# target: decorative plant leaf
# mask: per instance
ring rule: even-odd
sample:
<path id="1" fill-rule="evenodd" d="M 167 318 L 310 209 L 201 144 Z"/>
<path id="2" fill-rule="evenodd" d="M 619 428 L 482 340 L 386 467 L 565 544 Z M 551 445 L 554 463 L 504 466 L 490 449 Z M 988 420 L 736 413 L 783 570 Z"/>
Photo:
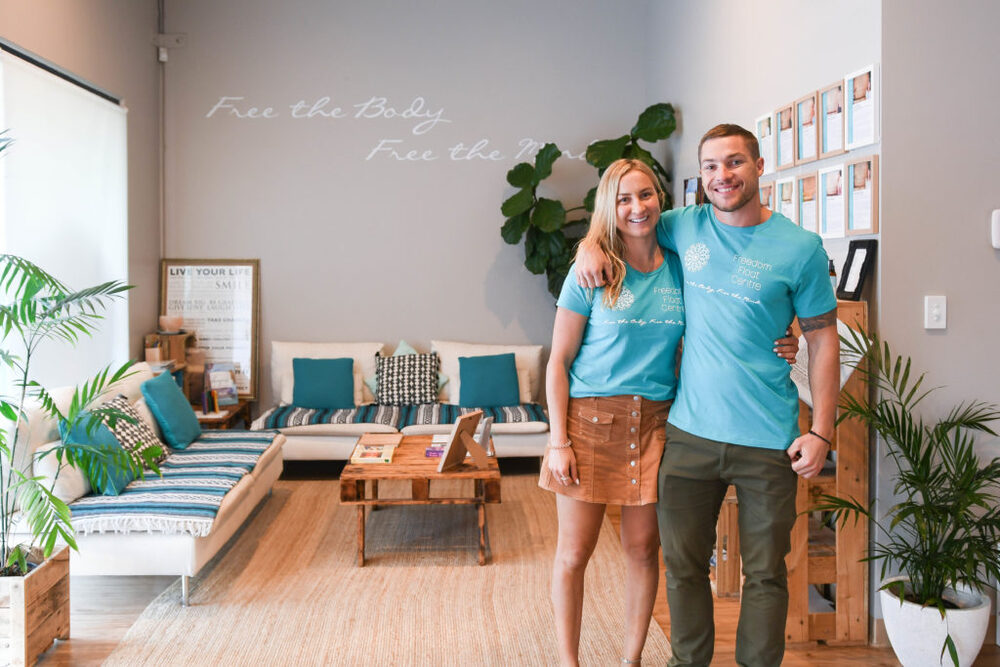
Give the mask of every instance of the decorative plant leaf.
<path id="1" fill-rule="evenodd" d="M 597 168 L 602 172 L 614 161 L 621 158 L 626 145 L 630 140 L 630 135 L 625 135 L 616 139 L 597 141 L 590 144 L 586 150 L 586 161 Z"/>
<path id="2" fill-rule="evenodd" d="M 538 183 L 534 181 L 535 173 L 535 169 L 530 163 L 523 162 L 516 165 L 507 172 L 507 182 L 512 186 L 519 188 L 524 188 Z"/>
<path id="3" fill-rule="evenodd" d="M 519 243 L 525 231 L 528 227 L 530 223 L 530 218 L 526 211 L 515 216 L 508 218 L 501 230 L 501 234 L 504 241 L 509 244 L 515 244 Z"/>
<path id="4" fill-rule="evenodd" d="M 625 146 L 622 157 L 633 159 L 637 159 L 649 165 L 651 165 L 655 161 L 651 153 L 634 142 L 631 142 Z"/>
<path id="5" fill-rule="evenodd" d="M 563 206 L 561 202 L 555 200 L 544 198 L 539 198 L 531 215 L 531 224 L 543 232 L 554 232 L 560 230 L 565 223 L 566 214 Z"/>
<path id="6" fill-rule="evenodd" d="M 508 218 L 516 216 L 529 210 L 532 206 L 534 202 L 534 194 L 531 188 L 526 188 L 519 191 L 506 200 L 501 207 L 502 214 Z"/>
<path id="7" fill-rule="evenodd" d="M 584 202 L 584 206 L 586 211 L 593 213 L 596 197 L 597 190 L 597 186 L 595 186 L 590 189 L 585 197 Z"/>
<path id="8" fill-rule="evenodd" d="M 641 113 L 636 124 L 631 131 L 631 136 L 649 142 L 655 142 L 668 138 L 676 128 L 676 120 L 674 110 L 670 103 L 659 103 L 651 106 Z"/>
<path id="9" fill-rule="evenodd" d="M 535 171 L 533 181 L 535 185 L 551 175 L 553 163 L 560 157 L 561 153 L 556 144 L 552 143 L 546 143 L 540 150 L 535 158 Z"/>

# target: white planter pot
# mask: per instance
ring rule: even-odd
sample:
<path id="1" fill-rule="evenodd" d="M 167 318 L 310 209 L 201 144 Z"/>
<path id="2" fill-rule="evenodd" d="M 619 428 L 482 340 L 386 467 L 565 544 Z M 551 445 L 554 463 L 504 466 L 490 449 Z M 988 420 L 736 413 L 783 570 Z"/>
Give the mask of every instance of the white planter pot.
<path id="1" fill-rule="evenodd" d="M 904 667 L 949 666 L 953 664 L 949 652 L 941 653 L 946 636 L 950 634 L 956 646 L 961 667 L 969 667 L 978 655 L 984 640 L 991 610 L 990 598 L 968 590 L 946 590 L 945 599 L 961 608 L 947 610 L 944 619 L 936 607 L 926 607 L 906 601 L 902 602 L 893 594 L 884 589 L 879 591 L 883 617 L 888 637 L 896 656 Z M 897 577 L 884 582 L 899 581 L 908 581 L 907 577 Z"/>

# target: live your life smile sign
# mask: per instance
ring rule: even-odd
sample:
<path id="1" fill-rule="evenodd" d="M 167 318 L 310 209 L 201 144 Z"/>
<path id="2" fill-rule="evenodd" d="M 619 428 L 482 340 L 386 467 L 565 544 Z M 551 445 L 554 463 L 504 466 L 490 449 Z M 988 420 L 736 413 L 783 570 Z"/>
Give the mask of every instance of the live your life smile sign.
<path id="1" fill-rule="evenodd" d="M 204 116 L 208 119 L 253 122 L 265 122 L 281 118 L 301 122 L 316 123 L 331 122 L 344 123 L 379 122 L 404 120 L 410 122 L 410 138 L 385 137 L 378 139 L 363 157 L 364 161 L 387 160 L 402 162 L 429 162 L 438 160 L 491 162 L 513 160 L 522 161 L 532 159 L 545 143 L 529 138 L 523 138 L 510 147 L 495 147 L 488 138 L 479 137 L 445 146 L 432 146 L 424 139 L 439 126 L 452 123 L 444 108 L 432 105 L 422 96 L 415 97 L 407 103 L 399 104 L 387 97 L 377 95 L 351 103 L 338 103 L 328 96 L 290 101 L 283 104 L 263 104 L 249 100 L 244 96 L 220 96 Z M 563 151 L 564 158 L 585 161 L 585 151 Z"/>

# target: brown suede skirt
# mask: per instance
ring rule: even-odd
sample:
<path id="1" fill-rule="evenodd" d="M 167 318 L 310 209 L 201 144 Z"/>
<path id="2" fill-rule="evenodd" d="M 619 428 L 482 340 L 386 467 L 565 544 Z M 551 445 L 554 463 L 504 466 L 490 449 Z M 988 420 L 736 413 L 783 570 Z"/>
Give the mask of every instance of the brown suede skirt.
<path id="1" fill-rule="evenodd" d="M 671 401 L 651 401 L 639 396 L 624 395 L 608 397 L 569 398 L 567 414 L 567 432 L 575 455 L 580 484 L 563 485 L 552 474 L 548 467 L 548 449 L 542 462 L 539 487 L 587 502 L 623 505 L 642 505 L 656 502 L 658 469 L 665 443 L 665 424 Z"/>

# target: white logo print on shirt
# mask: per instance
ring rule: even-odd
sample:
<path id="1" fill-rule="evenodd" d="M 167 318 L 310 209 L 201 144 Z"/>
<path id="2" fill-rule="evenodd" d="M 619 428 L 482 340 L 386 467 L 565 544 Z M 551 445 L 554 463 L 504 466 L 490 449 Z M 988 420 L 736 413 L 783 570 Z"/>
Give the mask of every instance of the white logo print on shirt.
<path id="1" fill-rule="evenodd" d="M 623 286 L 613 309 L 616 311 L 623 311 L 629 309 L 633 304 L 635 300 L 634 295 L 627 287 Z"/>
<path id="2" fill-rule="evenodd" d="M 690 272 L 697 272 L 704 268 L 708 263 L 711 254 L 709 249 L 704 243 L 695 243 L 686 250 L 684 256 L 684 268 Z"/>

